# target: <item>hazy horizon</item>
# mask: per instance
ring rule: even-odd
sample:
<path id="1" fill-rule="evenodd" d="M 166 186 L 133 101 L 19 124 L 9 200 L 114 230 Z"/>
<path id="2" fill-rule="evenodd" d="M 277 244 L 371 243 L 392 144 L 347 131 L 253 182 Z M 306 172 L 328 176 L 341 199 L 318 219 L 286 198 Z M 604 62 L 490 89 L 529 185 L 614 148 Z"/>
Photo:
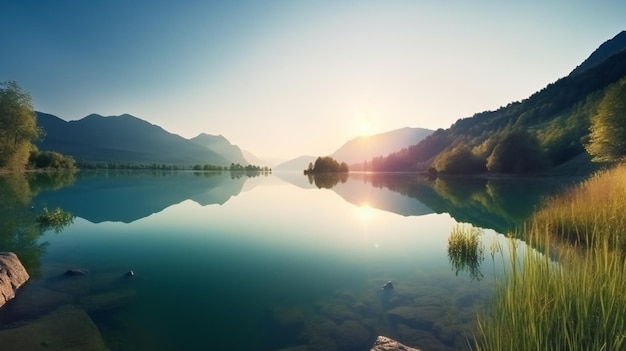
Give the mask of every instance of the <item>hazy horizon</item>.
<path id="1" fill-rule="evenodd" d="M 377 134 L 404 127 L 447 128 L 458 119 L 523 99 L 569 73 L 603 43 L 625 29 L 626 3 L 609 2 L 601 6 L 581 1 L 533 2 L 522 3 L 393 1 L 300 2 L 276 1 L 191 2 L 141 1 L 82 2 L 77 0 L 43 3 L 28 0 L 4 5 L 0 18 L 0 33 L 6 51 L 0 57 L 0 81 L 14 80 L 32 96 L 36 110 L 74 121 L 93 113 L 107 116 L 128 113 L 187 138 L 203 133 L 225 136 L 229 141 L 258 156 L 290 159 L 300 155 L 329 155 L 348 140 L 363 134 Z"/>

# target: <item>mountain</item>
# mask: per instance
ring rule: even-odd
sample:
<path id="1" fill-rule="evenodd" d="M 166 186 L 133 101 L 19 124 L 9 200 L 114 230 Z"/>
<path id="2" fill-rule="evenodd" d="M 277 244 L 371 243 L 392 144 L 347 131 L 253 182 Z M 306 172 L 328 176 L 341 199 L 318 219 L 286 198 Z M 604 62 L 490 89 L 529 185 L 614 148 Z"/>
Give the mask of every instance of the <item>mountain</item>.
<path id="1" fill-rule="evenodd" d="M 217 153 L 234 164 L 248 165 L 249 163 L 244 156 L 241 149 L 237 146 L 230 143 L 226 138 L 221 135 L 218 136 L 202 133 L 195 137 L 190 139 L 188 139 L 197 144 L 205 147 Z"/>
<path id="2" fill-rule="evenodd" d="M 573 70 L 570 74 L 574 74 L 579 73 L 588 69 L 601 63 L 606 59 L 618 52 L 626 49 L 626 31 L 622 31 L 617 35 L 613 38 L 605 42 L 601 45 L 581 64 Z"/>
<path id="3" fill-rule="evenodd" d="M 477 113 L 470 117 L 460 119 L 447 129 L 440 129 L 420 142 L 405 149 L 399 150 L 381 158 L 373 159 L 368 165 L 368 171 L 393 171 L 397 172 L 422 171 L 433 168 L 442 173 L 457 173 L 461 174 L 486 172 L 515 174 L 524 173 L 549 173 L 556 169 L 577 169 L 587 173 L 598 165 L 591 164 L 584 147 L 589 137 L 589 127 L 607 88 L 626 76 L 626 52 L 620 44 L 625 39 L 623 32 L 598 48 L 585 63 L 568 75 L 547 86 L 524 100 L 513 102 L 496 110 Z"/>
<path id="4" fill-rule="evenodd" d="M 360 164 L 355 167 L 360 168 L 362 162 L 367 161 L 373 157 L 386 155 L 394 151 L 417 143 L 433 133 L 433 131 L 427 129 L 407 127 L 369 136 L 362 136 L 351 139 L 329 156 L 340 162 L 344 162 L 349 165 Z M 300 156 L 300 157 L 281 163 L 273 168 L 277 170 L 294 170 L 301 171 L 308 167 L 309 162 L 315 162 L 318 156 Z M 352 169 L 356 168 L 351 166 Z"/>
<path id="5" fill-rule="evenodd" d="M 347 142 L 330 156 L 339 161 L 349 164 L 361 163 L 374 157 L 386 155 L 401 148 L 410 146 L 419 142 L 434 132 L 433 130 L 417 128 L 406 127 L 384 133 L 368 136 L 362 136 L 352 139 Z"/>
<path id="6" fill-rule="evenodd" d="M 272 167 L 278 163 L 280 163 L 269 159 L 265 159 L 257 156 L 255 155 L 251 152 L 246 150 L 242 150 L 242 152 L 245 158 L 250 164 L 257 165 L 263 167 L 265 166 Z"/>
<path id="7" fill-rule="evenodd" d="M 77 161 L 125 163 L 129 162 L 151 164 L 151 163 L 186 166 L 195 164 L 230 165 L 231 161 L 212 150 L 175 134 L 169 133 L 160 127 L 128 114 L 108 117 L 92 114 L 76 121 L 65 121 L 53 115 L 37 112 L 38 123 L 45 132 L 45 136 L 37 145 L 40 150 L 51 150 L 73 156 Z"/>
<path id="8" fill-rule="evenodd" d="M 286 161 L 274 167 L 274 170 L 287 171 L 302 171 L 307 168 L 310 162 L 315 162 L 318 156 L 303 155 L 291 160 Z"/>

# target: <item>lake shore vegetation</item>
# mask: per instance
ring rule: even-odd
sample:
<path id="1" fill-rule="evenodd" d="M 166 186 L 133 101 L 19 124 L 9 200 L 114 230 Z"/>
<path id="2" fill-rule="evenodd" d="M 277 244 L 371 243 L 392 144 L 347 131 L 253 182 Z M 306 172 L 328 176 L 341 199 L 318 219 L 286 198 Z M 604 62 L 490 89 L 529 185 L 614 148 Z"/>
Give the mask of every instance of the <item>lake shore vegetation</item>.
<path id="1" fill-rule="evenodd" d="M 560 196 L 549 199 L 524 227 L 521 234 L 534 249 L 528 249 L 519 254 L 511 244 L 510 259 L 503 278 L 497 279 L 495 297 L 487 311 L 478 315 L 474 350 L 617 350 L 626 347 L 626 254 L 626 240 L 624 236 L 626 204 L 626 165 L 620 164 L 613 168 L 599 173 Z"/>

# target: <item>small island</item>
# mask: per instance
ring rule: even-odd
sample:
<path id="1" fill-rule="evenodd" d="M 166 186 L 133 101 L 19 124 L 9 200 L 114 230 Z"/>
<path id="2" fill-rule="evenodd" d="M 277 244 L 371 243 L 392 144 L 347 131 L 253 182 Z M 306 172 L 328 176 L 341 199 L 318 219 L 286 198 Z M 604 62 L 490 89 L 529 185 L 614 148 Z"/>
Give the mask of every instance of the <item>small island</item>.
<path id="1" fill-rule="evenodd" d="M 330 173 L 348 173 L 349 171 L 347 164 L 344 162 L 340 163 L 331 157 L 327 156 L 325 157 L 318 157 L 314 164 L 310 162 L 308 168 L 303 171 L 305 175 L 313 174 Z"/>

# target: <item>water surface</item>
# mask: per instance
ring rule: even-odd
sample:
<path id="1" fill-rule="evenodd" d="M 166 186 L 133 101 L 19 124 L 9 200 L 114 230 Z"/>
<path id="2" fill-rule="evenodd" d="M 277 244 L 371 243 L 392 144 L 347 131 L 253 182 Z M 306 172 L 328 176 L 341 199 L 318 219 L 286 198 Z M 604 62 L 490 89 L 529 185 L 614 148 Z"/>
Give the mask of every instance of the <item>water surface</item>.
<path id="1" fill-rule="evenodd" d="M 76 214 L 75 222 L 60 233 L 49 231 L 34 236 L 34 252 L 22 247 L 38 274 L 29 285 L 67 294 L 74 304 L 86 309 L 112 350 L 187 350 L 204 349 L 227 350 L 273 350 L 301 346 L 314 350 L 367 350 L 375 336 L 383 334 L 427 350 L 465 349 L 475 314 L 487 305 L 494 283 L 495 270 L 488 248 L 495 239 L 505 244 L 502 234 L 524 220 L 544 195 L 557 189 L 552 182 L 536 181 L 524 185 L 482 180 L 460 182 L 430 181 L 413 176 L 378 176 L 358 174 L 332 179 L 311 179 L 295 173 L 254 176 L 238 174 L 177 172 L 173 173 L 80 173 L 70 185 L 38 188 L 27 202 L 32 211 L 59 206 Z M 487 248 L 480 277 L 452 269 L 446 252 L 449 231 L 459 222 L 471 222 L 485 229 L 482 238 Z M 67 278 L 62 272 L 77 267 L 89 269 L 89 275 Z M 387 281 L 393 281 L 394 290 L 380 290 Z M 131 269 L 135 273 L 131 278 L 123 275 Z"/>

